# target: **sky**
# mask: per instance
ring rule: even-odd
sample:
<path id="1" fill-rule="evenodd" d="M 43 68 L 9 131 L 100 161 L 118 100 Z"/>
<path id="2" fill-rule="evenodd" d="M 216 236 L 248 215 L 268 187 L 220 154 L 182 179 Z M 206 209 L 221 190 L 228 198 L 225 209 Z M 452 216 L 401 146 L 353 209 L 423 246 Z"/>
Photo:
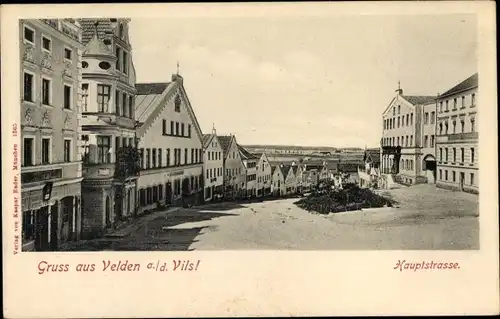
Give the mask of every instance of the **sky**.
<path id="1" fill-rule="evenodd" d="M 130 38 L 133 48 L 133 58 L 138 83 L 157 82 L 168 82 L 176 71 L 178 61 L 185 88 L 203 132 L 210 133 L 214 124 L 218 134 L 235 134 L 239 144 L 255 144 L 351 147 L 379 147 L 382 125 L 381 115 L 394 96 L 399 80 L 405 95 L 434 95 L 442 93 L 477 71 L 477 21 L 475 15 L 377 16 L 346 16 L 314 16 L 275 17 L 263 16 L 230 18 L 224 17 L 191 17 L 132 19 L 130 26 Z"/>

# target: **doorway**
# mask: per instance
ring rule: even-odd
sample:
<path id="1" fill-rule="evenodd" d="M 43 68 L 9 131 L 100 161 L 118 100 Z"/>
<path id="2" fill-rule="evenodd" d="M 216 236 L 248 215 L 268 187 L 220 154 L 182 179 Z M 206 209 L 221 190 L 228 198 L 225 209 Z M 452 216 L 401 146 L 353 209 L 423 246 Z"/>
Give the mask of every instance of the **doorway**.
<path id="1" fill-rule="evenodd" d="M 45 206 L 35 212 L 36 219 L 35 230 L 35 251 L 47 251 L 49 248 L 49 221 L 48 219 L 49 215 L 48 210 L 49 212 L 49 206 Z"/>
<path id="2" fill-rule="evenodd" d="M 50 248 L 52 251 L 56 251 L 58 247 L 58 226 L 59 206 L 59 202 L 56 201 L 51 207 L 50 216 Z"/>

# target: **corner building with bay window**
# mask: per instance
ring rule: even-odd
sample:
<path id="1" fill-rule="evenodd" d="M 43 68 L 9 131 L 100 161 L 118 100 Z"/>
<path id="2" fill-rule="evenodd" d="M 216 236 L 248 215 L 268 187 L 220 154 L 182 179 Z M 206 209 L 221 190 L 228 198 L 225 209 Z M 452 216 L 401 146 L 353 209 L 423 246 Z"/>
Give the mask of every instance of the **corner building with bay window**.
<path id="1" fill-rule="evenodd" d="M 80 19 L 79 21 L 83 29 L 83 40 L 84 48 L 82 60 L 82 82 L 81 86 L 82 116 L 83 180 L 82 185 L 83 231 L 88 238 L 98 236 L 135 213 L 135 199 L 138 168 L 135 134 L 135 109 L 134 105 L 135 87 L 135 71 L 132 60 L 131 46 L 128 31 L 130 19 L 96 18 L 98 19 Z"/>
<path id="2" fill-rule="evenodd" d="M 144 83 L 136 84 L 136 112 L 138 124 L 137 134 L 139 151 L 141 164 L 140 175 L 138 179 L 138 213 L 143 214 L 163 206 L 174 206 L 186 204 L 203 203 L 203 135 L 183 85 L 183 78 L 177 74 L 173 74 L 171 82 L 161 83 Z"/>
<path id="3" fill-rule="evenodd" d="M 82 33 L 78 22 L 72 19 L 33 19 L 19 21 L 21 93 L 20 102 L 20 138 L 22 233 L 22 251 L 42 251 L 57 250 L 60 245 L 67 242 L 80 239 L 81 223 L 81 186 L 82 174 L 79 147 L 80 125 L 78 90 L 81 79 L 80 61 L 82 48 L 81 39 Z"/>

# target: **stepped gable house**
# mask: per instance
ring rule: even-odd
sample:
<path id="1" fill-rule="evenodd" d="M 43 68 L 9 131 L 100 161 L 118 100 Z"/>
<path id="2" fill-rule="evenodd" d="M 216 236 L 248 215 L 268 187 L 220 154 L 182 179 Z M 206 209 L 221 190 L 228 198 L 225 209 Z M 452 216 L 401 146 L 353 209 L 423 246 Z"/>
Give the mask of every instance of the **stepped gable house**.
<path id="1" fill-rule="evenodd" d="M 82 100 L 82 121 L 83 173 L 84 179 L 82 184 L 84 225 L 84 231 L 91 236 L 101 233 L 118 222 L 135 213 L 136 182 L 138 170 L 135 155 L 135 116 L 134 112 L 135 78 L 135 70 L 132 58 L 132 48 L 129 36 L 129 19 L 97 18 L 99 19 L 79 19 L 83 29 L 83 44 L 81 96 Z"/>
<path id="2" fill-rule="evenodd" d="M 194 203 L 203 201 L 203 135 L 183 84 L 183 78 L 177 74 L 173 74 L 171 82 L 161 83 L 144 83 L 136 84 L 136 117 L 138 124 L 137 135 L 140 158 L 140 172 L 137 185 L 138 189 L 138 209 L 139 213 L 151 210 L 160 205 L 180 205 L 187 202 Z"/>

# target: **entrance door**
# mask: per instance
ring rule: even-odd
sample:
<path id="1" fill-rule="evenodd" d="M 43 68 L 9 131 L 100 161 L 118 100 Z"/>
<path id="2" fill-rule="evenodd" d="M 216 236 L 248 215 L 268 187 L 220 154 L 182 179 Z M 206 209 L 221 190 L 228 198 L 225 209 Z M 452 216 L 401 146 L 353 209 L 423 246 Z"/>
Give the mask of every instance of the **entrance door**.
<path id="1" fill-rule="evenodd" d="M 35 212 L 36 223 L 35 226 L 35 251 L 47 251 L 49 248 L 49 233 L 48 212 L 49 206 L 45 206 Z"/>
<path id="2" fill-rule="evenodd" d="M 56 251 L 58 246 L 58 224 L 59 206 L 59 202 L 56 202 L 55 204 L 51 206 L 50 217 L 50 249 L 54 251 Z"/>
<path id="3" fill-rule="evenodd" d="M 166 201 L 165 201 L 167 205 L 170 204 L 171 204 L 172 196 L 172 186 L 171 182 L 167 182 L 165 186 L 166 190 Z"/>
<path id="4" fill-rule="evenodd" d="M 460 185 L 460 190 L 463 190 L 464 185 L 465 181 L 465 173 L 461 172 L 460 174 L 460 178 L 459 183 L 460 183 L 459 187 Z"/>

